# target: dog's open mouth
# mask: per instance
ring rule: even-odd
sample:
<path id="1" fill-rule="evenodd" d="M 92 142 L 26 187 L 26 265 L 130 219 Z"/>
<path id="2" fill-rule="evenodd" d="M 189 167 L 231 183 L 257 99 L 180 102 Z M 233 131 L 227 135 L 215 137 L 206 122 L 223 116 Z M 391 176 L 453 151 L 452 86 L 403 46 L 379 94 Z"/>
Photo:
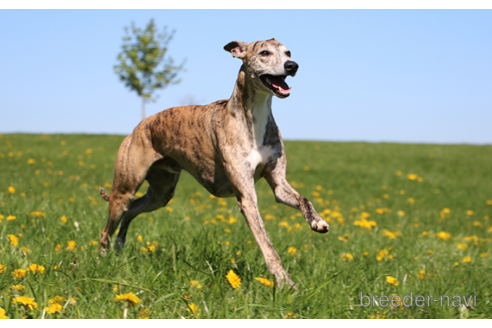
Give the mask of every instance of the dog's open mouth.
<path id="1" fill-rule="evenodd" d="M 290 94 L 291 89 L 290 88 L 285 82 L 286 75 L 275 76 L 266 74 L 260 76 L 260 80 L 266 87 L 274 92 L 274 94 L 280 97 L 288 97 Z"/>

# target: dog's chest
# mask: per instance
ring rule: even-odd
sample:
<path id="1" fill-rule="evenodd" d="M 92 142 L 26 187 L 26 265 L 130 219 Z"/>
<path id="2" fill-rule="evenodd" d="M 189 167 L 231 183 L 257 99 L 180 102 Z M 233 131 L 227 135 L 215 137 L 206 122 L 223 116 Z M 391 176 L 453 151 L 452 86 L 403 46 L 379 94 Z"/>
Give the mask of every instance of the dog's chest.
<path id="1" fill-rule="evenodd" d="M 275 152 L 270 145 L 265 145 L 263 144 L 265 137 L 266 131 L 268 126 L 268 122 L 271 112 L 266 110 L 258 109 L 252 113 L 254 113 L 255 118 L 253 126 L 253 133 L 252 135 L 254 139 L 252 144 L 252 148 L 249 153 L 247 159 L 246 159 L 250 166 L 254 171 L 257 171 L 257 168 L 261 168 L 267 163 L 275 159 Z"/>

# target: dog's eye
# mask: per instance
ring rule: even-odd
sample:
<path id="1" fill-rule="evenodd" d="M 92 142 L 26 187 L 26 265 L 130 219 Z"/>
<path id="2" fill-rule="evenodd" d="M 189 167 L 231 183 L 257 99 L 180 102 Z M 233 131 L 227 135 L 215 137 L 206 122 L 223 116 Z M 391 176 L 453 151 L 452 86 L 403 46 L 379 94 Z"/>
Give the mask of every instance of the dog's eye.
<path id="1" fill-rule="evenodd" d="M 270 55 L 270 52 L 268 51 L 264 51 L 260 52 L 261 57 L 262 56 L 266 56 Z"/>
<path id="2" fill-rule="evenodd" d="M 291 56 L 291 52 L 290 51 L 286 51 L 285 53 L 287 57 L 288 55 L 289 59 Z"/>

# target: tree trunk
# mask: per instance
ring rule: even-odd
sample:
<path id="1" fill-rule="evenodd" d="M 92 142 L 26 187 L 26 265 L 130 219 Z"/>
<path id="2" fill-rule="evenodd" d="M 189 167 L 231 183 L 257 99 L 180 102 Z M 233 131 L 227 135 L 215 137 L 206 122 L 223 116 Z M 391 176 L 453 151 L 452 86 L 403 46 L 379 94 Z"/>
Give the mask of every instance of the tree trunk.
<path id="1" fill-rule="evenodd" d="M 142 97 L 142 120 L 145 119 L 146 115 L 145 114 L 145 99 L 146 98 Z"/>

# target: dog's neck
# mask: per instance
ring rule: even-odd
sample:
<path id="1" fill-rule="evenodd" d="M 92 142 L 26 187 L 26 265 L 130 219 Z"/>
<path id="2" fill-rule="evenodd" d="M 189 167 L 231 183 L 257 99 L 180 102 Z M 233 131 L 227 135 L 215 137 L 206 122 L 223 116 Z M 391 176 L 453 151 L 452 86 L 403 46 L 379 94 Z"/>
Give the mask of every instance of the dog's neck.
<path id="1" fill-rule="evenodd" d="M 254 140 L 254 143 L 257 147 L 262 145 L 267 123 L 272 113 L 272 95 L 268 93 L 258 91 L 251 80 L 247 75 L 245 68 L 243 64 L 239 73 L 233 93 L 228 104 L 229 113 L 238 118 L 243 117 L 251 136 Z"/>

